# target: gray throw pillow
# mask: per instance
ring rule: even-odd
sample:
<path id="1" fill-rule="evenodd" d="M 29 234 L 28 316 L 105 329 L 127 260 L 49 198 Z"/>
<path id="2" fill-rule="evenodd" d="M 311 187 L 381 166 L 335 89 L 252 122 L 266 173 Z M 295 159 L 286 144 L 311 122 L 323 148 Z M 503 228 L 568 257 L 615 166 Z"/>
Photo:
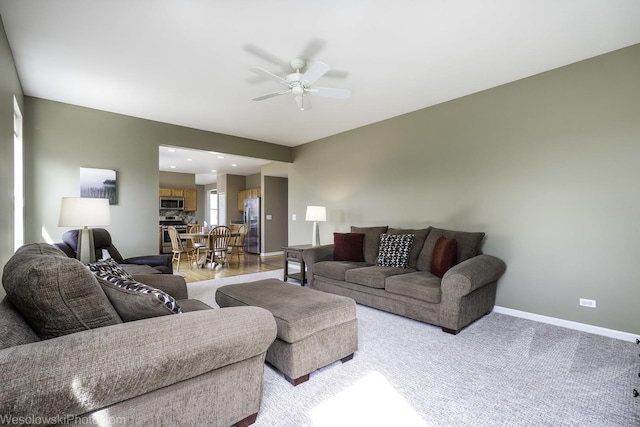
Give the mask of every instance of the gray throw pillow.
<path id="1" fill-rule="evenodd" d="M 165 292 L 137 281 L 112 260 L 104 260 L 106 261 L 89 264 L 89 268 L 96 276 L 105 293 L 122 320 L 126 322 L 165 315 L 182 313 L 182 309 L 173 297 Z"/>
<path id="2" fill-rule="evenodd" d="M 5 265 L 3 275 L 3 285 L 9 299 L 34 331 L 43 340 L 90 329 L 123 323 L 110 303 L 95 277 L 80 261 L 66 256 L 62 251 L 43 243 L 33 243 L 21 247 Z"/>
<path id="3" fill-rule="evenodd" d="M 389 228 L 386 234 L 414 234 L 413 244 L 411 250 L 409 254 L 409 268 L 416 268 L 419 255 L 424 245 L 426 238 L 430 231 L 431 227 L 420 229 L 407 229 Z"/>
<path id="4" fill-rule="evenodd" d="M 427 237 L 417 262 L 417 269 L 421 271 L 430 271 L 433 252 L 437 241 L 441 237 L 448 239 L 457 241 L 457 263 L 460 263 L 477 255 L 480 251 L 480 247 L 485 235 L 483 232 L 469 232 L 432 228 Z"/>
<path id="5" fill-rule="evenodd" d="M 408 264 L 409 256 L 414 238 L 413 234 L 394 235 L 392 234 L 382 234 L 380 237 L 380 245 L 377 262 L 377 266 L 404 268 L 409 268 Z"/>
<path id="6" fill-rule="evenodd" d="M 376 264 L 380 242 L 380 236 L 388 231 L 388 226 L 359 227 L 351 226 L 351 233 L 360 233 L 365 235 L 363 245 L 363 250 L 364 258 L 366 263 L 372 265 Z"/>

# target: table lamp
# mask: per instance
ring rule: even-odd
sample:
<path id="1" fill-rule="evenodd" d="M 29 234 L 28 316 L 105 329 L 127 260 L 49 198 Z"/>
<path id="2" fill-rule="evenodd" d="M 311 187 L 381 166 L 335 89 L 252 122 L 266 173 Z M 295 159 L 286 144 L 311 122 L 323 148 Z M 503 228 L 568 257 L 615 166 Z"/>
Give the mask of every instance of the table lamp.
<path id="1" fill-rule="evenodd" d="M 306 215 L 306 221 L 313 221 L 312 246 L 320 246 L 319 227 L 318 222 L 322 222 L 326 221 L 326 208 L 322 206 L 307 206 Z"/>
<path id="2" fill-rule="evenodd" d="M 109 200 L 104 198 L 63 197 L 62 199 L 58 226 L 63 227 L 82 227 L 78 234 L 77 254 L 77 258 L 85 264 L 96 261 L 94 244 L 92 231 L 89 227 L 103 226 L 110 225 L 111 220 L 110 217 Z"/>

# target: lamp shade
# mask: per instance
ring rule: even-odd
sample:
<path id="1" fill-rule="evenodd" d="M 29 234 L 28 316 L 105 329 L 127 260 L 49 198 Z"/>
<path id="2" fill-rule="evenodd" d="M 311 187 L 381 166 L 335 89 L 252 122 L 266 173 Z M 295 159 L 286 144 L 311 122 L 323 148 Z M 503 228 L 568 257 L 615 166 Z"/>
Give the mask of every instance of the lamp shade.
<path id="1" fill-rule="evenodd" d="M 326 208 L 323 206 L 307 206 L 305 221 L 319 221 L 323 222 L 326 221 Z"/>
<path id="2" fill-rule="evenodd" d="M 109 200 L 105 198 L 92 198 L 70 197 L 62 197 L 58 226 L 65 227 L 93 227 L 110 225 L 111 221 L 110 215 Z"/>

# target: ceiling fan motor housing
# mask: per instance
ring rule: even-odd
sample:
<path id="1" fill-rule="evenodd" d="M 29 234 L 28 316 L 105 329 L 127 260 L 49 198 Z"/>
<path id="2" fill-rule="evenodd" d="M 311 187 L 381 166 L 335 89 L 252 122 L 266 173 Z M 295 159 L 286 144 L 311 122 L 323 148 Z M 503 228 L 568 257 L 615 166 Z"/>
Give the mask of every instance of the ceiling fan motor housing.
<path id="1" fill-rule="evenodd" d="M 301 80 L 303 75 L 298 72 L 287 75 L 286 79 L 291 89 L 293 94 L 297 95 L 301 95 L 304 91 L 305 87 Z"/>
<path id="2" fill-rule="evenodd" d="M 302 59 L 293 59 L 290 63 L 291 68 L 297 72 L 298 72 L 303 69 L 306 65 L 306 61 Z"/>

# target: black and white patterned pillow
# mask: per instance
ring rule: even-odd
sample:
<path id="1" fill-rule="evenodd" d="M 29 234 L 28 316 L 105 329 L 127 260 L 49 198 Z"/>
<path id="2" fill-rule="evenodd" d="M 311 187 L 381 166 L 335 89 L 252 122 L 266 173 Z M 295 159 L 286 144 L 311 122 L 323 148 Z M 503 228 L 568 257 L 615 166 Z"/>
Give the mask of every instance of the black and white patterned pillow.
<path id="1" fill-rule="evenodd" d="M 408 262 L 409 256 L 415 234 L 381 234 L 379 250 L 377 261 L 377 266 L 382 266 L 404 268 L 408 268 Z"/>
<path id="2" fill-rule="evenodd" d="M 111 258 L 109 258 L 102 261 L 92 263 L 88 265 L 89 269 L 98 277 L 103 277 L 110 276 L 133 280 L 133 276 L 132 276 L 119 265 L 116 261 Z"/>
<path id="3" fill-rule="evenodd" d="M 89 264 L 89 268 L 98 278 L 103 290 L 123 321 L 129 321 L 169 314 L 181 314 L 183 311 L 172 296 L 163 291 L 137 281 L 112 260 L 105 261 Z"/>

